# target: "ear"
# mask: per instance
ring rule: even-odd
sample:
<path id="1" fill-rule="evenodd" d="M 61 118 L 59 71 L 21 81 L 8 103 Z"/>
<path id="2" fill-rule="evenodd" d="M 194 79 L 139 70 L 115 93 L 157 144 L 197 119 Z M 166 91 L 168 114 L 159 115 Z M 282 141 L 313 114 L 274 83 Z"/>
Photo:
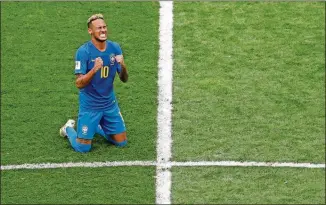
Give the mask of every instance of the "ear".
<path id="1" fill-rule="evenodd" d="M 91 36 L 92 34 L 92 29 L 90 28 L 88 28 L 88 32 Z"/>

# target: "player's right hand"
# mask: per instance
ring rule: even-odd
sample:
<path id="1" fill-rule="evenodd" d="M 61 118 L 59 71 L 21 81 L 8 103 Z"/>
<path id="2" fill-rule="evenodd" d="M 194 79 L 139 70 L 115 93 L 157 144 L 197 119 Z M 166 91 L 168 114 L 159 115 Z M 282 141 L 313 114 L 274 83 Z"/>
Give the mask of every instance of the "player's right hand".
<path id="1" fill-rule="evenodd" d="M 95 71 L 97 71 L 103 67 L 103 59 L 102 61 L 101 57 L 97 57 L 95 60 L 94 67 Z"/>

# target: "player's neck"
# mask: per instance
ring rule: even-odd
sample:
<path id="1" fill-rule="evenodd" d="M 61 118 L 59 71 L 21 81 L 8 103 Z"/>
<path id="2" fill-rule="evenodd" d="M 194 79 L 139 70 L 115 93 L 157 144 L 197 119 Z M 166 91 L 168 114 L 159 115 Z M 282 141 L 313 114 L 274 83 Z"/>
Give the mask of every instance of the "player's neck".
<path id="1" fill-rule="evenodd" d="M 106 41 L 102 42 L 98 41 L 94 39 L 92 39 L 92 42 L 93 44 L 99 51 L 104 52 L 106 49 Z"/>

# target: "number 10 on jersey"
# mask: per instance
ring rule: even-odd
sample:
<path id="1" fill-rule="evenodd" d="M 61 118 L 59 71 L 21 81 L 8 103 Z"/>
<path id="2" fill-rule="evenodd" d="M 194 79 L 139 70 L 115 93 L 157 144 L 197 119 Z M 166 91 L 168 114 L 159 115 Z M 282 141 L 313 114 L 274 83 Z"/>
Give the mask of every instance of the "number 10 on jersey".
<path id="1" fill-rule="evenodd" d="M 107 66 L 105 66 L 101 68 L 101 78 L 107 78 L 109 74 L 109 67 Z"/>

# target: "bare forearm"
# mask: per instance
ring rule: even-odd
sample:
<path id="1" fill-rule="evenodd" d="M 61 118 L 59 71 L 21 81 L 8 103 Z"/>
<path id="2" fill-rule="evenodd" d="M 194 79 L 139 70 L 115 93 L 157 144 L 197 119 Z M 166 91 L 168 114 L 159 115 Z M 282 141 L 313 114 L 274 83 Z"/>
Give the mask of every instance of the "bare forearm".
<path id="1" fill-rule="evenodd" d="M 127 69 L 125 64 L 123 64 L 125 63 L 121 64 L 121 71 L 119 75 L 121 81 L 123 82 L 127 82 L 128 80 L 128 74 Z"/>
<path id="2" fill-rule="evenodd" d="M 77 88 L 83 88 L 88 85 L 91 81 L 93 77 L 96 73 L 95 69 L 91 69 L 87 74 L 83 75 L 82 74 L 78 75 L 77 76 L 76 82 L 75 83 Z"/>

